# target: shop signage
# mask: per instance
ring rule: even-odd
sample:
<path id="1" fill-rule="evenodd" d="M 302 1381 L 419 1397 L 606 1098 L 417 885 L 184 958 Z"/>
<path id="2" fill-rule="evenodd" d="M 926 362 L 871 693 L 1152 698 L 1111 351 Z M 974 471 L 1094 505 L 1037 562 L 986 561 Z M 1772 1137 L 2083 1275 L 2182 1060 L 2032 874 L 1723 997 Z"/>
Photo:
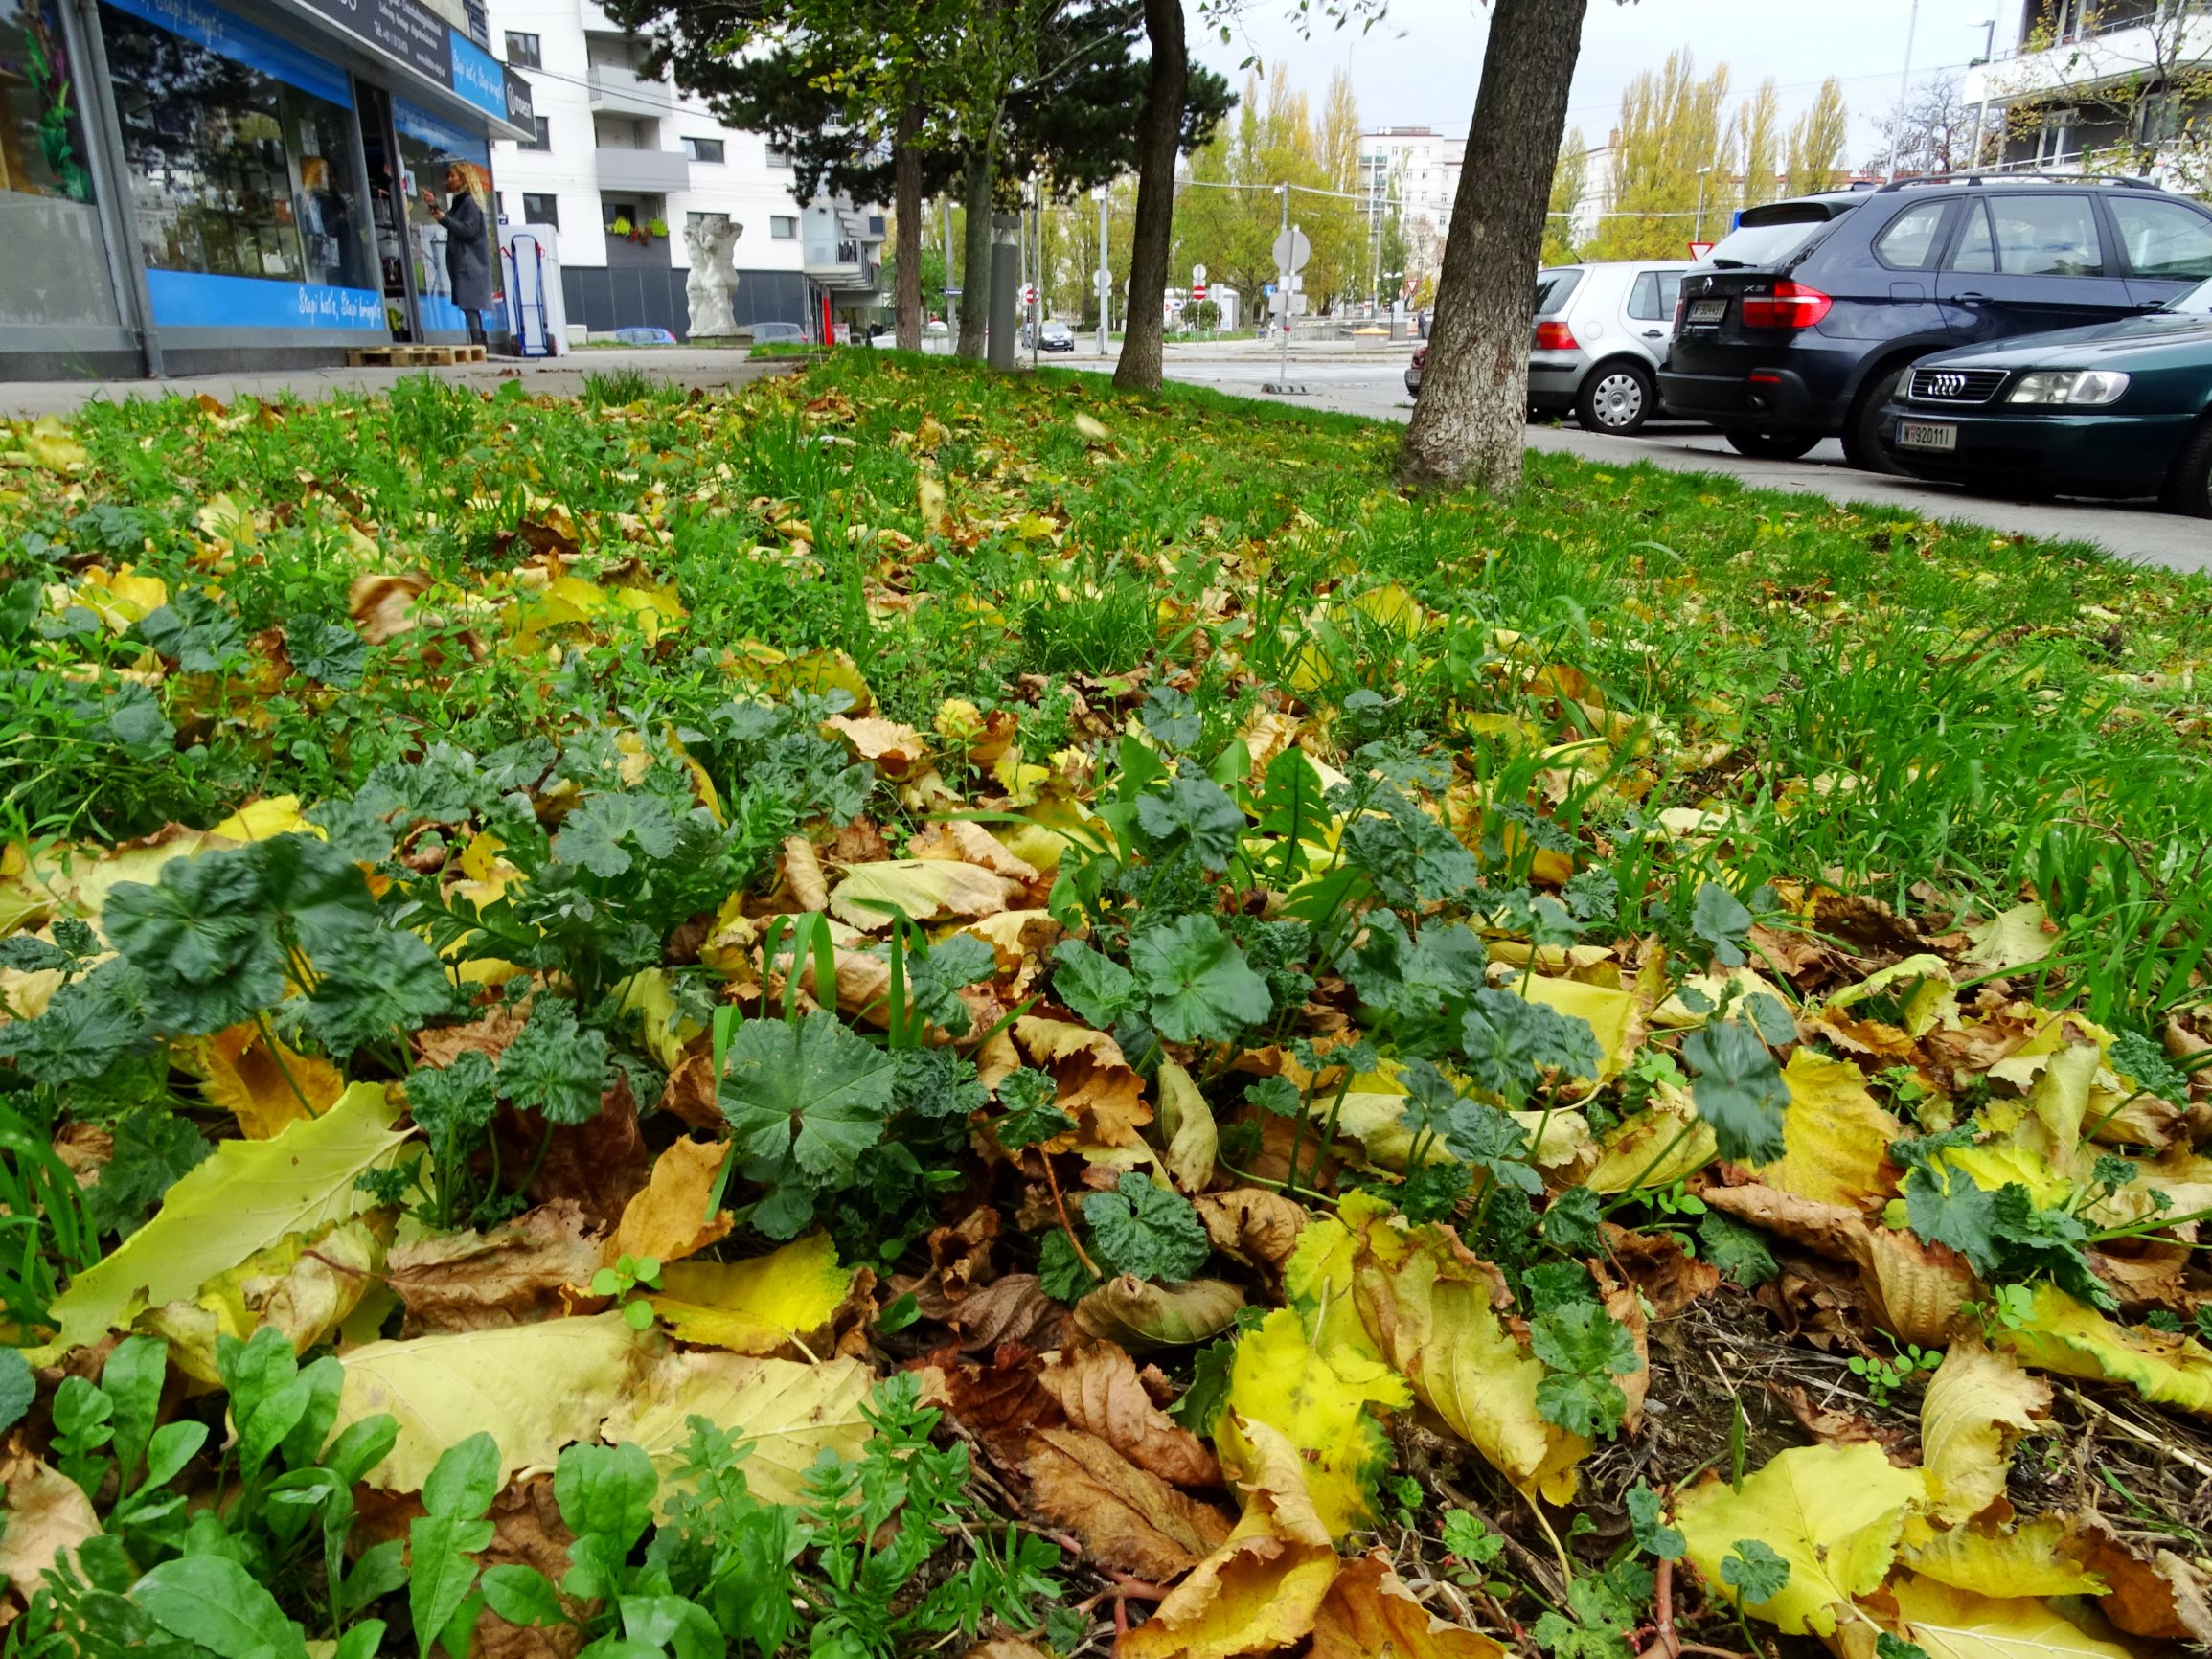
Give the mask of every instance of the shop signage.
<path id="1" fill-rule="evenodd" d="M 203 328 L 301 329 L 382 331 L 388 327 L 382 295 L 369 290 L 155 268 L 145 273 L 155 322 L 162 327 Z"/>
<path id="2" fill-rule="evenodd" d="M 450 85 L 461 97 L 499 121 L 507 119 L 507 101 L 504 65 L 457 31 L 448 29 Z"/>
<path id="3" fill-rule="evenodd" d="M 451 84 L 451 58 L 447 41 L 449 30 L 445 20 L 414 0 L 305 0 L 306 5 L 439 84 Z"/>

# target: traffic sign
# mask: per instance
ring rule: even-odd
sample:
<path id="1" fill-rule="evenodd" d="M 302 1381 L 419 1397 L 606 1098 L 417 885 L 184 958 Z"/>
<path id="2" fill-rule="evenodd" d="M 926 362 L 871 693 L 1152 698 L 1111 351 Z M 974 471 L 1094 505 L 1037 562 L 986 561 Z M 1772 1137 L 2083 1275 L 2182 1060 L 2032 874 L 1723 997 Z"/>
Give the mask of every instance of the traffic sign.
<path id="1" fill-rule="evenodd" d="M 1192 277 L 1193 288 L 1202 288 L 1207 282 L 1208 272 L 1207 266 L 1202 263 L 1197 263 L 1193 266 Z"/>
<path id="2" fill-rule="evenodd" d="M 1693 240 L 1688 243 L 1690 256 L 1693 261 L 1702 261 L 1711 252 L 1715 244 L 1709 241 Z"/>
<path id="3" fill-rule="evenodd" d="M 1272 246 L 1273 258 L 1279 271 L 1294 274 L 1302 270 L 1310 259 L 1311 249 L 1310 240 L 1300 229 L 1293 227 L 1279 234 Z"/>
<path id="4" fill-rule="evenodd" d="M 1262 292 L 1264 297 L 1273 298 L 1277 290 L 1277 284 L 1272 283 L 1263 284 Z"/>
<path id="5" fill-rule="evenodd" d="M 1033 306 L 1038 303 L 1038 293 L 1035 284 L 1027 284 L 1024 289 L 1023 296 L 1023 304 Z"/>
<path id="6" fill-rule="evenodd" d="M 1204 302 L 1207 296 L 1207 286 L 1202 281 L 1194 284 L 1191 292 L 1191 296 L 1194 303 Z"/>

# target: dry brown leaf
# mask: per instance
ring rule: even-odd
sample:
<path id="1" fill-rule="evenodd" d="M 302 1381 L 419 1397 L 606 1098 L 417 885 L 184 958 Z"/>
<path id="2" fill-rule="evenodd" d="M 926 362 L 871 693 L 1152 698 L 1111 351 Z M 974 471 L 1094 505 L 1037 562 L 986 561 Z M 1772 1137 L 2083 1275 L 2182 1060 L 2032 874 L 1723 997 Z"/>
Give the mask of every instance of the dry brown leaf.
<path id="1" fill-rule="evenodd" d="M 783 842 L 785 881 L 793 898 L 804 912 L 818 913 L 826 910 L 828 902 L 828 884 L 817 853 L 810 840 L 802 835 L 792 835 Z"/>
<path id="2" fill-rule="evenodd" d="M 1952 1342 L 1938 1371 L 1927 1385 L 1921 1408 L 1922 1453 L 1933 1514 L 1954 1523 L 1970 1520 L 2005 1493 L 2013 1448 L 2048 1413 L 2053 1394 L 2048 1384 L 2027 1374 L 2009 1354 L 1995 1352 L 1970 1337 Z"/>
<path id="3" fill-rule="evenodd" d="M 233 1026 L 207 1038 L 197 1053 L 205 1071 L 201 1089 L 211 1103 L 233 1114 L 244 1138 L 268 1140 L 292 1123 L 326 1111 L 345 1090 L 345 1078 L 328 1060 L 305 1055 L 264 1035 L 260 1026 L 249 1023 Z"/>
<path id="4" fill-rule="evenodd" d="M 2145 1638 L 2212 1644 L 2212 1577 L 2171 1549 L 2155 1548 L 2152 1560 L 2143 1560 L 2104 1523 L 2092 1517 L 2081 1524 L 2067 1548 L 2082 1557 L 2084 1566 L 2103 1579 L 2109 1588 L 2097 1602 L 2099 1611 L 2123 1632 Z"/>
<path id="5" fill-rule="evenodd" d="M 927 739 L 914 727 L 877 716 L 835 716 L 824 722 L 825 728 L 841 739 L 855 759 L 870 762 L 888 778 L 904 779 L 929 759 Z"/>
<path id="6" fill-rule="evenodd" d="M 1058 1085 L 1055 1104 L 1078 1123 L 1078 1129 L 1045 1144 L 1048 1150 L 1061 1150 L 1086 1141 L 1108 1147 L 1140 1145 L 1139 1129 L 1152 1121 L 1152 1108 L 1143 1101 L 1143 1083 L 1111 1035 L 1074 1023 L 1026 1016 L 1015 1022 L 1012 1038 L 1033 1067 L 1052 1073 Z"/>
<path id="7" fill-rule="evenodd" d="M 1899 1444 L 1904 1438 L 1903 1431 L 1879 1425 L 1863 1415 L 1844 1407 L 1817 1405 L 1804 1387 L 1767 1382 L 1768 1391 L 1781 1399 L 1801 1427 L 1822 1444 L 1842 1445 L 1863 1442 L 1882 1446 L 1886 1450 Z"/>
<path id="8" fill-rule="evenodd" d="M 543 1162 L 526 1195 L 535 1204 L 571 1198 L 602 1230 L 612 1230 L 630 1199 L 648 1183 L 651 1162 L 640 1131 L 627 1073 L 616 1072 L 614 1085 L 604 1092 L 601 1111 L 582 1125 L 555 1125 Z M 503 1106 L 493 1123 L 503 1167 L 528 1170 L 545 1134 L 539 1115 Z"/>
<path id="9" fill-rule="evenodd" d="M 1001 1278 L 964 1298 L 947 1321 L 959 1334 L 959 1346 L 966 1352 L 987 1352 L 1006 1341 L 1019 1342 L 1039 1351 L 1061 1346 L 1067 1328 L 1068 1311 L 1042 1292 L 1037 1274 L 1018 1274 Z"/>
<path id="10" fill-rule="evenodd" d="M 463 1052 L 475 1051 L 495 1062 L 527 1023 L 528 1005 L 504 1005 L 467 1024 L 421 1031 L 413 1037 L 417 1051 L 424 1064 L 441 1068 L 451 1064 Z"/>
<path id="11" fill-rule="evenodd" d="M 658 1107 L 694 1129 L 721 1129 L 727 1125 L 719 1106 L 711 1053 L 688 1054 L 667 1079 Z"/>
<path id="12" fill-rule="evenodd" d="M 954 819 L 931 823 L 908 841 L 908 857 L 965 861 L 1026 884 L 1038 881 L 1040 873 L 992 835 L 980 822 Z"/>
<path id="13" fill-rule="evenodd" d="M 411 613 L 416 599 L 432 585 L 429 575 L 418 573 L 376 573 L 355 576 L 349 590 L 349 611 L 366 643 L 378 646 L 411 630 L 416 624 Z"/>
<path id="14" fill-rule="evenodd" d="M 553 1318 L 563 1312 L 562 1287 L 585 1285 L 602 1261 L 602 1239 L 574 1201 L 560 1201 L 530 1211 L 511 1225 L 489 1234 L 462 1231 L 395 1246 L 387 1257 L 386 1279 L 406 1308 L 401 1336 L 500 1328 Z"/>
<path id="15" fill-rule="evenodd" d="M 1209 1340 L 1230 1328 L 1245 1298 L 1237 1286 L 1220 1280 L 1196 1279 L 1174 1286 L 1160 1285 L 1124 1273 L 1081 1299 L 1075 1311 L 1075 1325 L 1087 1334 L 1108 1340 L 1133 1352 L 1190 1345 Z"/>
<path id="16" fill-rule="evenodd" d="M 729 1212 L 718 1209 L 710 1217 L 707 1206 L 722 1166 L 732 1150 L 727 1142 L 703 1143 L 687 1137 L 671 1145 L 655 1161 L 647 1186 L 627 1202 L 614 1234 L 605 1244 L 604 1261 L 611 1263 L 624 1254 L 636 1259 L 651 1258 L 665 1263 L 693 1255 L 727 1235 L 733 1225 Z"/>
<path id="17" fill-rule="evenodd" d="M 1151 1399 L 1128 1352 L 1109 1343 L 1085 1342 L 1064 1352 L 1039 1374 L 1040 1384 L 1058 1400 L 1070 1425 L 1105 1441 L 1138 1467 L 1177 1486 L 1219 1486 L 1221 1472 L 1214 1455 L 1198 1438 L 1168 1418 Z"/>
<path id="18" fill-rule="evenodd" d="M 570 1567 L 569 1549 L 575 1537 L 560 1517 L 551 1477 L 539 1475 L 511 1484 L 499 1492 L 487 1517 L 494 1524 L 493 1539 L 479 1557 L 481 1566 L 520 1565 L 532 1567 L 557 1585 Z M 582 1623 L 530 1627 L 512 1625 L 486 1608 L 477 1621 L 472 1659 L 569 1659 L 582 1648 L 587 1632 Z M 573 1618 L 588 1618 L 600 1603 L 562 1598 L 562 1604 Z"/>
<path id="19" fill-rule="evenodd" d="M 1343 1562 L 1315 1618 L 1310 1659 L 1501 1659 L 1509 1650 L 1492 1638 L 1432 1614 L 1392 1569 L 1380 1552 Z"/>
<path id="20" fill-rule="evenodd" d="M 0 1483 L 6 1484 L 5 1531 L 0 1533 L 0 1571 L 26 1602 L 35 1592 L 60 1551 L 73 1550 L 102 1531 L 90 1500 L 75 1482 L 31 1455 L 17 1436 L 11 1439 L 5 1455 L 0 1457 Z"/>
<path id="21" fill-rule="evenodd" d="M 916 1368 L 934 1371 L 942 1382 L 942 1397 L 950 1418 L 964 1431 L 980 1442 L 995 1462 L 1010 1471 L 1018 1470 L 1026 1455 L 1032 1430 L 1059 1426 L 1064 1418 L 1053 1397 L 1041 1386 L 1036 1352 L 1019 1343 L 1001 1344 L 987 1363 L 965 1362 L 952 1350 L 931 1356 L 938 1363 Z"/>
<path id="22" fill-rule="evenodd" d="M 1029 1643 L 1014 1637 L 998 1637 L 983 1643 L 969 1649 L 962 1659 L 1052 1659 L 1049 1654 Z"/>
<path id="23" fill-rule="evenodd" d="M 1283 1194 L 1257 1188 L 1242 1187 L 1227 1192 L 1198 1194 L 1192 1202 L 1215 1247 L 1237 1261 L 1279 1273 L 1296 1247 L 1296 1241 L 1310 1216 L 1303 1206 Z"/>
<path id="24" fill-rule="evenodd" d="M 1033 1431 L 1024 1466 L 1034 1509 L 1077 1537 L 1097 1564 L 1159 1582 L 1187 1572 L 1228 1538 L 1232 1523 L 1224 1513 L 1175 1489 L 1157 1476 L 1136 1466 L 1106 1441 L 1070 1426 Z"/>
<path id="25" fill-rule="evenodd" d="M 1695 1300 L 1719 1288 L 1722 1277 L 1710 1263 L 1689 1256 L 1677 1236 L 1672 1233 L 1643 1233 L 1606 1222 L 1603 1235 L 1611 1263 L 1651 1305 L 1655 1319 L 1675 1318 Z"/>
<path id="26" fill-rule="evenodd" d="M 1219 1149 L 1219 1132 L 1211 1109 L 1187 1070 L 1174 1059 L 1162 1059 L 1154 1079 L 1158 1096 L 1157 1122 L 1168 1144 L 1164 1161 L 1174 1186 L 1187 1195 L 1202 1193 L 1213 1181 Z"/>

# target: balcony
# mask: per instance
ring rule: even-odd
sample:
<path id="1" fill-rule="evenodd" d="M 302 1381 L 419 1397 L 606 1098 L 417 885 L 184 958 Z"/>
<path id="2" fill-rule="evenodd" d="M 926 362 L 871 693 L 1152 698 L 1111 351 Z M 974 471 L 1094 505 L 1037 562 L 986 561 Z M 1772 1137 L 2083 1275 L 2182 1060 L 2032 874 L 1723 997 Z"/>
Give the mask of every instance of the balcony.
<path id="1" fill-rule="evenodd" d="M 1986 97 L 1995 103 L 2095 98 L 2096 93 L 2148 75 L 2170 80 L 2212 69 L 2212 0 L 2112 0 L 2077 16 L 2070 11 L 2064 27 L 2039 29 L 2011 53 L 1968 72 L 1962 90 L 1970 105 Z"/>
<path id="2" fill-rule="evenodd" d="M 666 194 L 689 190 L 689 158 L 680 150 L 619 148 L 602 146 L 595 149 L 596 185 L 603 192 L 632 192 L 643 194 Z"/>
<path id="3" fill-rule="evenodd" d="M 676 101 L 673 86 L 667 79 L 650 80 L 627 68 L 593 63 L 587 67 L 587 88 L 589 107 L 593 112 L 661 119 L 674 113 Z"/>
<path id="4" fill-rule="evenodd" d="M 875 289 L 879 266 L 868 257 L 868 248 L 856 239 L 807 239 L 802 257 L 807 276 L 833 291 L 865 292 Z"/>

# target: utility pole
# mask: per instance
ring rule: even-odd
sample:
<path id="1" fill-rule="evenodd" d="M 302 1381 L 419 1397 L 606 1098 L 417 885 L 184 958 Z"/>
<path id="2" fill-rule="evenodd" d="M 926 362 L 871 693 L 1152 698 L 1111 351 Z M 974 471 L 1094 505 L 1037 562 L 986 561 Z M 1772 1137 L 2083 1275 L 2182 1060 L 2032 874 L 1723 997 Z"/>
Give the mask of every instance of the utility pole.
<path id="1" fill-rule="evenodd" d="M 1281 329 L 1278 385 L 1288 385 L 1288 354 L 1289 339 L 1289 277 L 1287 258 L 1279 261 L 1277 301 L 1277 320 Z M 1280 245 L 1287 247 L 1290 245 L 1290 193 L 1288 181 L 1278 187 L 1282 201 Z"/>
<path id="2" fill-rule="evenodd" d="M 1696 220 L 1696 230 L 1693 240 L 1700 243 L 1704 241 L 1703 228 L 1708 178 L 1715 169 L 1709 165 L 1697 170 L 1699 184 L 1699 197 Z"/>
<path id="3" fill-rule="evenodd" d="M 1098 205 L 1098 266 L 1095 274 L 1098 297 L 1098 325 L 1097 354 L 1103 359 L 1106 354 L 1109 315 L 1110 266 L 1107 252 L 1108 210 L 1108 188 L 1103 184 L 1094 188 L 1093 196 Z"/>
<path id="4" fill-rule="evenodd" d="M 1970 168 L 1978 170 L 1983 163 L 1981 157 L 1991 100 L 1991 83 L 1994 67 L 1994 33 L 1997 19 L 1992 17 L 1979 23 L 1985 30 L 1985 47 L 1979 65 L 1982 72 L 1983 89 L 1977 109 L 1973 132 L 1973 148 L 1969 162 Z M 1994 160 L 2002 161 L 2001 153 Z"/>
<path id="5" fill-rule="evenodd" d="M 1901 172 L 1903 127 L 1909 98 L 1913 54 L 1920 0 L 1912 0 L 1905 44 L 1904 60 L 1901 82 L 1897 117 L 1901 125 L 1898 133 L 1893 137 L 1891 160 L 1887 182 L 1895 182 Z"/>

